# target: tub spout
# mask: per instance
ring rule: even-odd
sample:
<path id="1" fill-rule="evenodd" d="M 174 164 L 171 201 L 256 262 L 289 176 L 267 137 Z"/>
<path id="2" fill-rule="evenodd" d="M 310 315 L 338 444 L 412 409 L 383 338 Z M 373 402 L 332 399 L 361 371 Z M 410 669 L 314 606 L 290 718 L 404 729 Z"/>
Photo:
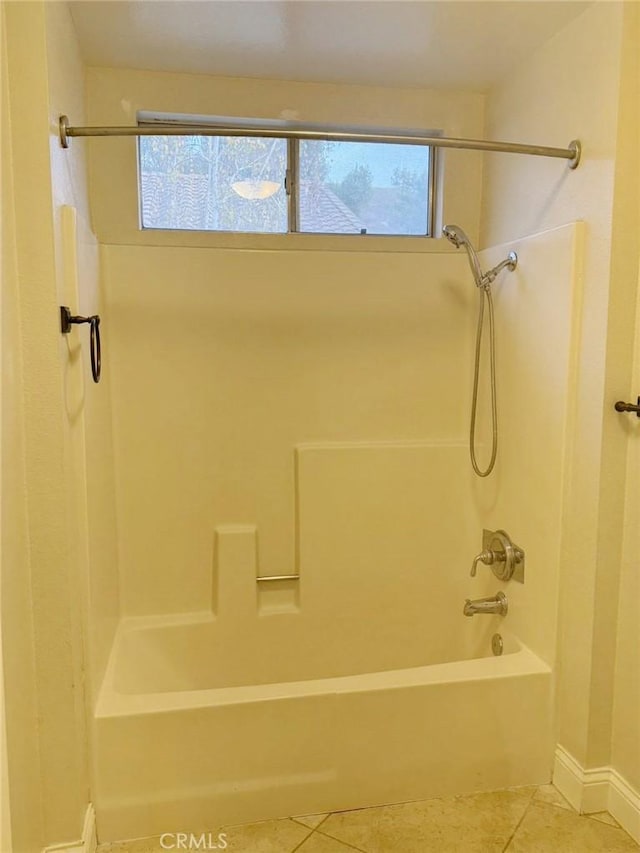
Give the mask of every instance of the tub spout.
<path id="1" fill-rule="evenodd" d="M 508 610 L 508 603 L 506 595 L 499 591 L 495 596 L 474 600 L 467 599 L 464 606 L 463 612 L 465 616 L 472 616 L 476 614 L 498 614 L 503 616 L 507 614 Z"/>

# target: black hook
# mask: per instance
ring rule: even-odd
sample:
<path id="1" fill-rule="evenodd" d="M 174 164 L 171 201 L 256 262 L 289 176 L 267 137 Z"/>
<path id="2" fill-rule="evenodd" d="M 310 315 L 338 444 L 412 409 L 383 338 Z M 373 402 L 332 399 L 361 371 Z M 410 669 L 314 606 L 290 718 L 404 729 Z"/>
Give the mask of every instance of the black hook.
<path id="1" fill-rule="evenodd" d="M 65 306 L 60 306 L 61 330 L 62 334 L 68 334 L 71 330 L 72 324 L 90 324 L 90 349 L 92 376 L 95 383 L 99 383 L 101 372 L 101 358 L 100 321 L 99 315 L 94 315 L 87 317 L 72 315 L 70 309 Z"/>

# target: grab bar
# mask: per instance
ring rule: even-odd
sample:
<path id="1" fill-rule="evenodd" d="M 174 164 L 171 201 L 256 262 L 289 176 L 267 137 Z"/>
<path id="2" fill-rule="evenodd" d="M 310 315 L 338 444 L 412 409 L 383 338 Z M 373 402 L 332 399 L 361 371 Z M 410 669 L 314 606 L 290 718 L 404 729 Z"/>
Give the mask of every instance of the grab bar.
<path id="1" fill-rule="evenodd" d="M 299 580 L 301 575 L 297 574 L 286 574 L 284 575 L 260 576 L 256 577 L 256 583 L 278 581 Z"/>

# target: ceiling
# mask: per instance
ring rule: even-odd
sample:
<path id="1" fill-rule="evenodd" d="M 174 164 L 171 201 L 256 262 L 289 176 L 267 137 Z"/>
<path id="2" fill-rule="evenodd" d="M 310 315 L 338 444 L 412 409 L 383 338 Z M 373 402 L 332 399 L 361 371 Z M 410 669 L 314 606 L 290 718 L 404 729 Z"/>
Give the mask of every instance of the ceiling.
<path id="1" fill-rule="evenodd" d="M 497 3 L 480 0 L 229 0 L 81 0 L 69 3 L 86 64 L 231 76 L 376 85 L 467 89 L 484 92 L 508 72 L 510 68 L 583 11 L 590 3 L 559 0 L 506 0 Z"/>

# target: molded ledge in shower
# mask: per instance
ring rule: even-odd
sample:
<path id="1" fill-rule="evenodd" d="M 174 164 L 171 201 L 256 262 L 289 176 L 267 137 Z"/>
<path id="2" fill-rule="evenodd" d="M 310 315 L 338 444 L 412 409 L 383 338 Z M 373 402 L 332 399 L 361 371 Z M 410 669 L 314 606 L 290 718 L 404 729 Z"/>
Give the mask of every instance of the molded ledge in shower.
<path id="1" fill-rule="evenodd" d="M 255 620 L 256 614 L 267 615 L 299 612 L 299 580 L 296 576 L 273 579 L 268 583 L 258 583 L 258 550 L 257 529 L 255 525 L 220 525 L 215 530 L 213 590 L 212 597 L 212 609 L 221 623 L 232 621 L 235 626 Z"/>
<path id="2" fill-rule="evenodd" d="M 236 626 L 255 617 L 257 558 L 257 528 L 253 525 L 220 525 L 215 530 L 213 596 L 212 594 L 212 609 L 221 623 L 231 619 Z"/>

